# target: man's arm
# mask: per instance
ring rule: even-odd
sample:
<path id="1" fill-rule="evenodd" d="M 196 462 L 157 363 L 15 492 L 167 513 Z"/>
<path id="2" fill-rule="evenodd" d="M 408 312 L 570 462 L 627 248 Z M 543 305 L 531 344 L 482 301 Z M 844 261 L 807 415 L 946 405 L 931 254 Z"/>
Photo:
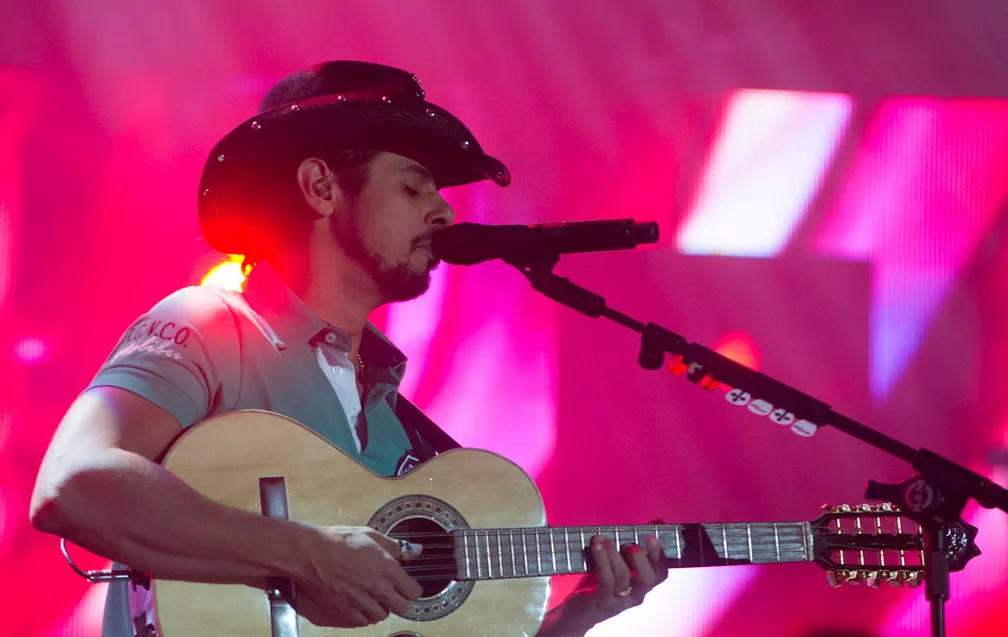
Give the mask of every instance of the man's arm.
<path id="1" fill-rule="evenodd" d="M 93 552 L 163 577 L 200 580 L 208 577 L 255 578 L 283 573 L 303 580 L 309 572 L 308 557 L 299 545 L 307 543 L 311 529 L 221 506 L 199 495 L 153 461 L 181 430 L 179 422 L 166 411 L 139 396 L 117 388 L 102 387 L 89 390 L 74 403 L 61 424 L 42 463 L 31 502 L 31 520 L 36 529 L 61 536 Z"/>
<path id="2" fill-rule="evenodd" d="M 368 624 L 386 617 L 389 610 L 402 611 L 421 589 L 397 564 L 398 544 L 372 531 L 346 527 L 320 529 L 232 509 L 203 497 L 153 461 L 182 429 L 178 421 L 162 408 L 126 390 L 102 386 L 86 391 L 72 406 L 59 427 L 42 463 L 31 502 L 31 523 L 40 530 L 56 534 L 95 553 L 164 578 L 219 582 L 247 582 L 270 576 L 289 577 L 300 585 L 320 614 L 312 621 L 350 626 Z"/>

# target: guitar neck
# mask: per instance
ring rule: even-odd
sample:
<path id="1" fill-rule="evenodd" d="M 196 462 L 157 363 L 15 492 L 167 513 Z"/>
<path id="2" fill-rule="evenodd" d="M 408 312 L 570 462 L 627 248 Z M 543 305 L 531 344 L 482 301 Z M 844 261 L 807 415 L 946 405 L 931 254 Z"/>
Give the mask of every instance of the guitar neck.
<path id="1" fill-rule="evenodd" d="M 769 523 L 736 523 L 528 528 L 470 529 L 454 531 L 458 579 L 469 580 L 501 579 L 582 573 L 592 570 L 589 547 L 592 536 L 606 535 L 618 546 L 630 543 L 643 545 L 648 536 L 659 538 L 670 567 L 675 568 L 746 564 L 762 564 L 813 561 L 813 530 L 808 522 Z"/>

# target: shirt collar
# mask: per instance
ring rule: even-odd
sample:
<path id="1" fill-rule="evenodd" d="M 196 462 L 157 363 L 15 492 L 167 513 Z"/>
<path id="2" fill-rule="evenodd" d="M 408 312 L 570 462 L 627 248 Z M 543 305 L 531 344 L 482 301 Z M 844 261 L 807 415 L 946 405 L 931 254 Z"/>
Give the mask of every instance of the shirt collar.
<path id="1" fill-rule="evenodd" d="M 330 325 L 313 313 L 268 264 L 260 262 L 250 272 L 243 287 L 243 294 L 252 309 L 263 318 L 270 330 L 274 345 L 282 351 L 299 343 L 310 343 L 331 330 L 346 335 L 341 329 Z M 369 363 L 387 371 L 397 381 L 402 379 L 407 357 L 370 322 L 365 327 L 360 348 L 361 354 Z"/>

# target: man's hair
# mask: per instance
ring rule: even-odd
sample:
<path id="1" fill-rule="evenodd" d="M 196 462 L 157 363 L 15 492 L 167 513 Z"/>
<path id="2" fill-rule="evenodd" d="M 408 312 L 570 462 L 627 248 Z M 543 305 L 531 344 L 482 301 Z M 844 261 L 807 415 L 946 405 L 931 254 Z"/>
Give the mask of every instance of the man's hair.
<path id="1" fill-rule="evenodd" d="M 306 148 L 301 151 L 268 163 L 262 167 L 261 178 L 252 196 L 258 200 L 250 211 L 258 234 L 255 246 L 249 246 L 246 252 L 247 260 L 268 259 L 280 252 L 301 249 L 308 237 L 316 217 L 305 200 L 296 177 L 297 168 L 306 157 L 317 157 L 325 162 L 334 175 L 336 183 L 344 195 L 352 202 L 359 196 L 368 182 L 371 161 L 378 155 L 380 151 L 364 149 L 340 149 L 319 151 L 315 149 Z"/>

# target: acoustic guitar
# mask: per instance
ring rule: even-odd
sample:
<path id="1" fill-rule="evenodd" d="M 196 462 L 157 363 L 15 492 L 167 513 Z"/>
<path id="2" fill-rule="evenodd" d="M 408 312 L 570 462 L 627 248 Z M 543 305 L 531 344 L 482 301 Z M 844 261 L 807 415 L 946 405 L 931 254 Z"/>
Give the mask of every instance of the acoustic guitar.
<path id="1" fill-rule="evenodd" d="M 660 539 L 671 568 L 815 561 L 845 581 L 907 583 L 922 578 L 922 538 L 919 527 L 889 504 L 831 507 L 812 522 L 777 522 L 567 527 L 547 527 L 543 502 L 531 478 L 515 464 L 490 452 L 469 449 L 445 452 L 401 478 L 379 477 L 307 428 L 288 418 L 262 411 L 238 411 L 210 419 L 185 431 L 165 454 L 164 466 L 200 493 L 224 505 L 317 526 L 346 525 L 368 526 L 388 535 L 423 545 L 422 553 L 402 566 L 423 585 L 423 594 L 403 616 L 394 615 L 369 627 L 346 629 L 318 627 L 296 614 L 296 591 L 288 581 L 271 582 L 269 591 L 240 585 L 205 584 L 153 579 L 151 586 L 161 637 L 207 636 L 230 637 L 525 637 L 536 634 L 547 608 L 551 576 L 591 571 L 587 548 L 594 534 L 605 534 L 621 545 L 653 535 Z M 976 530 L 962 522 L 950 531 L 950 566 L 958 571 L 978 552 L 972 541 Z"/>

